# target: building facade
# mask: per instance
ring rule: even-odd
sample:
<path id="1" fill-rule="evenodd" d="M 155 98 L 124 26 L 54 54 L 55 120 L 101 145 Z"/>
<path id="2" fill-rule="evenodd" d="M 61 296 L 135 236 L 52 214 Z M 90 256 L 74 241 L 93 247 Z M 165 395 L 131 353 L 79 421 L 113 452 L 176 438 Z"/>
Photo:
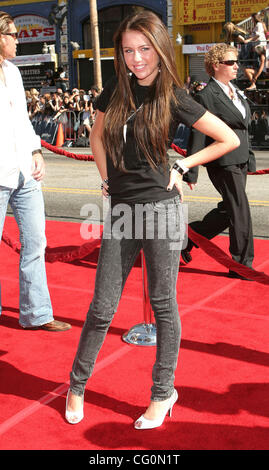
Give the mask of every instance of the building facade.
<path id="1" fill-rule="evenodd" d="M 46 71 L 57 68 L 60 66 L 67 70 L 70 88 L 77 86 L 88 90 L 93 83 L 93 57 L 90 27 L 90 0 L 8 0 L 0 0 L 0 9 L 10 13 L 13 17 L 19 33 L 19 42 L 17 58 L 14 62 L 20 67 L 26 88 L 34 87 L 39 88 L 38 84 L 43 80 Z M 104 82 L 114 73 L 113 60 L 113 33 L 122 19 L 131 12 L 144 8 L 151 10 L 160 16 L 165 23 L 167 22 L 167 0 L 97 0 L 99 31 L 100 38 L 102 77 Z"/>
<path id="2" fill-rule="evenodd" d="M 228 0 L 173 0 L 172 24 L 173 36 L 174 40 L 179 34 L 182 39 L 182 44 L 178 45 L 175 40 L 175 46 L 178 70 L 183 81 L 189 76 L 194 80 L 203 81 L 208 79 L 204 69 L 204 55 L 214 43 L 225 41 L 225 36 L 223 30 L 223 26 L 227 20 L 231 21 L 235 24 L 243 23 L 242 27 L 249 29 L 251 26 L 250 18 L 252 13 L 260 12 L 268 7 L 268 0 L 264 1 L 258 0 L 230 0 L 230 6 L 229 13 L 227 10 Z"/>
<path id="3" fill-rule="evenodd" d="M 0 9 L 9 12 L 14 18 L 19 34 L 18 56 L 15 62 L 20 66 L 26 87 L 33 86 L 37 87 L 46 71 L 62 66 L 68 73 L 70 88 L 77 86 L 88 90 L 93 83 L 93 55 L 90 26 L 90 0 L 0 0 Z M 189 76 L 196 80 L 204 81 L 206 77 L 203 64 L 204 54 L 213 43 L 224 41 L 223 26 L 225 19 L 225 6 L 228 0 L 97 0 L 102 77 L 103 83 L 114 73 L 113 60 L 113 34 L 119 23 L 126 15 L 134 11 L 144 8 L 151 10 L 158 14 L 167 26 L 172 37 L 176 55 L 177 66 L 182 82 Z M 254 12 L 267 7 L 267 3 L 259 0 L 233 0 L 231 7 L 231 21 L 238 23 L 246 19 Z"/>

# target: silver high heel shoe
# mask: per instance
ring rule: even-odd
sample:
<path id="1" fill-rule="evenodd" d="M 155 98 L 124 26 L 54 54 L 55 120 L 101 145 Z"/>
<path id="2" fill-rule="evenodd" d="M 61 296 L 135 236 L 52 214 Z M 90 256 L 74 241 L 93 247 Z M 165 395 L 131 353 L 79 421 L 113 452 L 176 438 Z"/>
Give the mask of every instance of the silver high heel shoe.
<path id="1" fill-rule="evenodd" d="M 82 403 L 80 409 L 76 411 L 71 411 L 67 409 L 68 404 L 69 392 L 71 390 L 68 390 L 66 401 L 66 405 L 65 416 L 66 420 L 71 424 L 76 424 L 80 422 L 84 417 L 84 397 L 82 397 Z"/>
<path id="2" fill-rule="evenodd" d="M 138 430 L 147 429 L 151 429 L 159 427 L 162 425 L 165 418 L 168 412 L 170 418 L 172 415 L 172 410 L 174 405 L 178 398 L 178 394 L 176 390 L 174 388 L 174 391 L 168 402 L 167 407 L 167 408 L 162 414 L 160 417 L 154 420 L 150 420 L 144 417 L 144 415 L 143 415 L 135 421 L 134 425 L 135 429 L 140 429 Z"/>

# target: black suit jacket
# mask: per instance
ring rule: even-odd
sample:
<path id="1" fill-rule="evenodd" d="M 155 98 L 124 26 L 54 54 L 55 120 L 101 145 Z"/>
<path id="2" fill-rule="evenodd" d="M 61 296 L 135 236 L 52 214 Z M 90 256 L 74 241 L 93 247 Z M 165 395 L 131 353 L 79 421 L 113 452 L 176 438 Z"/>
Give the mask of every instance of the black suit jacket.
<path id="1" fill-rule="evenodd" d="M 209 111 L 225 122 L 228 126 L 232 128 L 239 138 L 241 144 L 236 149 L 209 163 L 204 166 L 209 166 L 220 167 L 249 162 L 249 171 L 255 171 L 256 167 L 254 154 L 250 147 L 248 133 L 248 128 L 251 117 L 250 109 L 247 102 L 237 90 L 238 95 L 246 111 L 245 119 L 241 113 L 230 98 L 226 95 L 222 89 L 212 77 L 206 87 L 195 95 L 195 100 L 201 104 Z M 209 137 L 192 128 L 187 149 L 187 155 L 191 155 L 209 145 L 213 140 Z M 188 182 L 196 182 L 198 174 L 198 167 L 194 167 L 184 176 L 184 180 Z"/>

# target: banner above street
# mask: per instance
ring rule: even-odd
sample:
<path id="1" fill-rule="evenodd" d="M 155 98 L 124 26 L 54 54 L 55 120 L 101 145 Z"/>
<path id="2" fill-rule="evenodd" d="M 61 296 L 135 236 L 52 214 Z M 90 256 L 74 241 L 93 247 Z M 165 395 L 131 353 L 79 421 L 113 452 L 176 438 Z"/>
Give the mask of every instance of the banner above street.
<path id="1" fill-rule="evenodd" d="M 225 22 L 225 0 L 184 0 L 177 2 L 177 24 L 182 25 L 204 23 L 208 23 Z M 263 2 L 258 0 L 232 0 L 231 5 L 231 20 L 234 22 L 239 22 L 251 16 L 252 13 L 260 11 L 268 6 L 268 0 Z"/>

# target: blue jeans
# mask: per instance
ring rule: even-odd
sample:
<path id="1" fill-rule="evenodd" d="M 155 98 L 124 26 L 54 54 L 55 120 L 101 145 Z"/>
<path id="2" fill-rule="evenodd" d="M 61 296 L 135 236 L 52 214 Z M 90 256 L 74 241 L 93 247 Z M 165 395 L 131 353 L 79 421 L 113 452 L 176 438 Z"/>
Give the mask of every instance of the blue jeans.
<path id="1" fill-rule="evenodd" d="M 0 186 L 0 234 L 1 238 L 8 204 L 9 203 L 12 209 L 19 228 L 21 246 L 19 270 L 20 296 L 19 304 L 20 309 L 19 322 L 22 327 L 31 327 L 43 325 L 53 320 L 53 316 L 51 303 L 47 285 L 44 254 L 46 245 L 45 228 L 44 202 L 40 184 L 33 180 L 28 181 L 24 187 L 24 176 L 20 174 L 18 186 L 16 189 Z M 1 285 L 0 287 L 0 299 L 1 297 Z M 0 314 L 1 312 L 1 301 L 0 303 Z"/>
<path id="2" fill-rule="evenodd" d="M 180 341 L 181 327 L 176 297 L 176 286 L 179 266 L 180 252 L 184 237 L 185 229 L 182 205 L 178 197 L 144 205 L 145 211 L 142 220 L 135 220 L 135 206 L 128 206 L 131 212 L 130 218 L 126 218 L 128 237 L 120 237 L 120 215 L 112 215 L 111 219 L 105 223 L 97 270 L 94 294 L 81 335 L 77 353 L 75 358 L 70 376 L 70 390 L 77 395 L 83 395 L 86 383 L 92 373 L 96 359 L 116 310 L 128 275 L 141 249 L 143 249 L 147 270 L 149 295 L 156 322 L 157 342 L 156 361 L 154 365 L 152 374 L 153 382 L 151 399 L 157 401 L 165 400 L 172 395 L 174 388 L 174 376 L 177 364 Z M 131 234 L 129 228 L 131 222 L 132 226 Z M 169 226 L 169 230 L 165 230 L 165 225 Z"/>

